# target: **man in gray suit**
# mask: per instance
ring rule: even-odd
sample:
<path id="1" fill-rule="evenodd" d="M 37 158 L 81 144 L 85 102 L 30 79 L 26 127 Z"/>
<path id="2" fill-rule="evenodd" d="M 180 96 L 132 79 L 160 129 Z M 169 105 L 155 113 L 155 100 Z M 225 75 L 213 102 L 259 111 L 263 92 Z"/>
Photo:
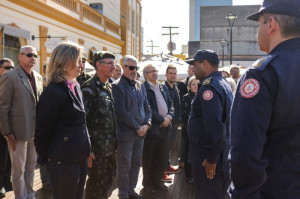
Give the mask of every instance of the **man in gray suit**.
<path id="1" fill-rule="evenodd" d="M 36 62 L 37 56 L 37 52 L 35 48 L 31 46 L 23 46 L 20 50 L 18 57 L 20 64 L 16 69 L 7 72 L 2 75 L 0 79 L 0 120 L 1 132 L 5 137 L 8 143 L 12 166 L 12 181 L 15 198 L 18 199 L 35 198 L 35 193 L 33 189 L 34 170 L 37 158 L 33 139 L 35 130 L 36 112 L 36 106 L 40 95 L 43 89 L 43 81 L 41 75 L 34 71 L 32 69 Z"/>
<path id="2" fill-rule="evenodd" d="M 136 187 L 142 156 L 144 141 L 144 136 L 151 125 L 151 120 L 152 116 L 150 107 L 148 103 L 145 86 L 144 88 L 139 81 L 135 81 L 138 67 L 137 66 L 138 61 L 134 56 L 126 55 L 123 61 L 123 75 L 112 84 L 112 90 L 115 103 L 115 110 L 117 121 L 117 144 L 118 148 L 117 157 L 117 184 L 119 191 L 119 199 L 141 199 L 142 197 L 137 194 L 133 189 Z"/>

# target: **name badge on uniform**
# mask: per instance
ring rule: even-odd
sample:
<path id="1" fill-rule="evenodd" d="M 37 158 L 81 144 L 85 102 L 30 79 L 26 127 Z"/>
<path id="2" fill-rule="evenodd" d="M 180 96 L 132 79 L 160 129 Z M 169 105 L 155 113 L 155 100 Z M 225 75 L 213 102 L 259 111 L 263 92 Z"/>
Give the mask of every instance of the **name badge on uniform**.
<path id="1" fill-rule="evenodd" d="M 213 97 L 213 92 L 209 90 L 206 90 L 203 94 L 203 99 L 207 101 L 211 100 Z"/>
<path id="2" fill-rule="evenodd" d="M 257 95 L 260 89 L 260 85 L 259 83 L 256 79 L 250 78 L 252 79 L 246 79 L 242 84 L 240 88 L 240 92 L 243 98 L 252 98 Z"/>

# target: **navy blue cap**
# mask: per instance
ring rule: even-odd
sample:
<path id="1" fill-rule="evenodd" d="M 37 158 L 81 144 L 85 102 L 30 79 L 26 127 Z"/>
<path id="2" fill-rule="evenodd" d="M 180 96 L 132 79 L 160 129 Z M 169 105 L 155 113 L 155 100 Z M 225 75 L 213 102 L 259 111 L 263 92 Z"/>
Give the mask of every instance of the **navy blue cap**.
<path id="1" fill-rule="evenodd" d="M 251 20 L 258 21 L 260 15 L 264 13 L 268 13 L 284 15 L 293 16 L 300 18 L 300 1 L 298 0 L 264 0 L 258 12 L 255 13 L 247 17 L 246 18 L 246 19 Z"/>
<path id="2" fill-rule="evenodd" d="M 186 63 L 191 64 L 189 65 L 193 65 L 195 61 L 202 60 L 200 61 L 207 60 L 210 64 L 217 65 L 219 64 L 219 60 L 218 56 L 216 52 L 211 50 L 198 50 L 194 56 L 194 58 L 186 61 Z"/>

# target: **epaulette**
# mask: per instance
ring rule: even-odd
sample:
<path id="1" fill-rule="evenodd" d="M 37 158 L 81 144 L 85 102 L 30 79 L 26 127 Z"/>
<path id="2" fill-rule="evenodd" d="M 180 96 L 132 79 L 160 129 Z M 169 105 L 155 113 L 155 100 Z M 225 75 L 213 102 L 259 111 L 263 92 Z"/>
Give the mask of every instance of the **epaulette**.
<path id="1" fill-rule="evenodd" d="M 271 61 L 276 57 L 278 56 L 273 54 L 272 54 L 267 56 L 266 56 L 260 59 L 259 59 L 256 61 L 251 65 L 251 69 L 255 69 L 263 71 L 266 67 L 270 61 Z"/>
<path id="2" fill-rule="evenodd" d="M 211 83 L 210 82 L 212 78 L 213 77 L 208 77 L 210 78 L 205 79 L 202 84 L 202 85 L 206 85 Z"/>

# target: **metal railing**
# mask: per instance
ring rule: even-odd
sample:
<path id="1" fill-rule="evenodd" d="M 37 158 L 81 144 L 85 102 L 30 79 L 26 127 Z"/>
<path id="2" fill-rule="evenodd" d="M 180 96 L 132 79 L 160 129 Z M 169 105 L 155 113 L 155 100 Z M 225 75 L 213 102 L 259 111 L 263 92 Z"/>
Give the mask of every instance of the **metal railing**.
<path id="1" fill-rule="evenodd" d="M 118 35 L 121 35 L 121 27 L 117 24 L 110 20 L 106 17 L 99 13 L 94 9 L 80 0 L 50 0 L 78 14 L 79 15 L 79 19 L 83 21 L 85 17 L 85 19 L 87 19 L 104 28 L 104 31 L 108 30 Z"/>

